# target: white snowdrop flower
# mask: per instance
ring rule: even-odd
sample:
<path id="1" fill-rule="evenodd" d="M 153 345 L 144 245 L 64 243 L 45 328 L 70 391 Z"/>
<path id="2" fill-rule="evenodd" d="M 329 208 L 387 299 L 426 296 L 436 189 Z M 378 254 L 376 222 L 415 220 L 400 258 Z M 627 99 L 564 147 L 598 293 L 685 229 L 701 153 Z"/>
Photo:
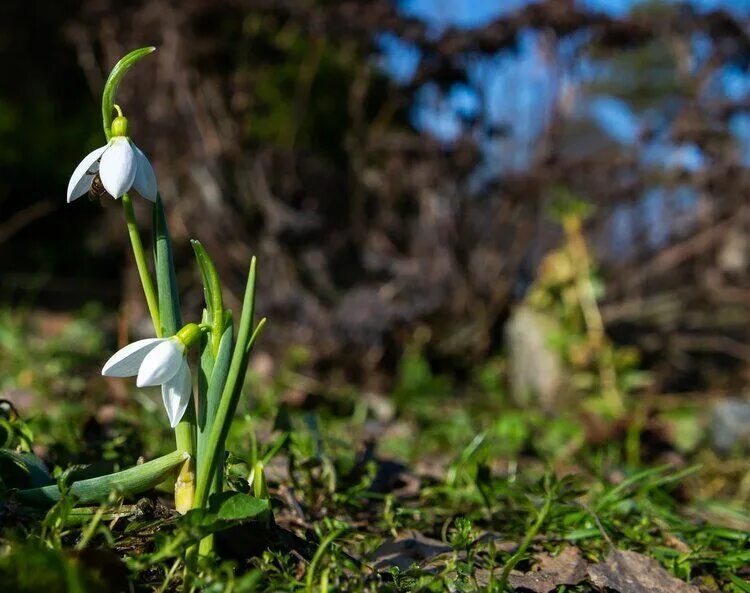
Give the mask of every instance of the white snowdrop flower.
<path id="1" fill-rule="evenodd" d="M 138 387 L 161 386 L 163 400 L 172 428 L 179 423 L 192 398 L 192 379 L 190 369 L 186 359 L 186 350 L 198 339 L 201 329 L 195 324 L 187 324 L 174 336 L 167 338 L 150 338 L 137 341 L 126 346 L 114 354 L 105 364 L 102 370 L 102 375 L 112 377 L 126 377 L 137 376 L 136 383 Z"/>
<path id="2" fill-rule="evenodd" d="M 127 136 L 127 118 L 118 115 L 111 124 L 112 138 L 107 144 L 89 153 L 77 166 L 70 179 L 67 191 L 67 202 L 69 203 L 79 198 L 88 192 L 96 182 L 97 177 L 104 189 L 116 199 L 132 189 L 146 199 L 155 202 L 157 195 L 157 183 L 153 168 L 145 154 Z"/>

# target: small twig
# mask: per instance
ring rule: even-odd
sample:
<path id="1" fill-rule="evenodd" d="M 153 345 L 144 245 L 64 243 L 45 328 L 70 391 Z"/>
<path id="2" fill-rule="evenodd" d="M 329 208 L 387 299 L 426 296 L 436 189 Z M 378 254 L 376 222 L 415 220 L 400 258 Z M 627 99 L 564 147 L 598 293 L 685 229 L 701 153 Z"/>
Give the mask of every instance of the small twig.
<path id="1" fill-rule="evenodd" d="M 285 486 L 283 489 L 286 500 L 289 505 L 297 516 L 301 524 L 307 527 L 310 524 L 300 503 L 294 493 L 294 488 L 291 486 Z"/>
<path id="2" fill-rule="evenodd" d="M 607 541 L 611 548 L 616 549 L 616 547 L 613 541 L 608 534 L 595 511 L 583 502 L 578 502 L 579 505 L 592 517 L 598 528 L 601 533 L 602 537 Z"/>
<path id="3" fill-rule="evenodd" d="M 0 243 L 6 241 L 19 232 L 25 227 L 38 219 L 43 217 L 57 209 L 57 206 L 50 202 L 46 201 L 40 201 L 14 214 L 0 226 Z"/>

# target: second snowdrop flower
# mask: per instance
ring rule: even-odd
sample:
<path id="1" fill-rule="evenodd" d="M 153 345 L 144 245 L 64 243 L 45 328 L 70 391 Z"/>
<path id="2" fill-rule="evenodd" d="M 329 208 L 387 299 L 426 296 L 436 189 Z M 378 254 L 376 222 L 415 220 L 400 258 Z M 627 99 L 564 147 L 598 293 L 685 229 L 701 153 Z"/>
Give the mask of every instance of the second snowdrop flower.
<path id="1" fill-rule="evenodd" d="M 154 171 L 147 157 L 127 136 L 128 120 L 121 115 L 114 119 L 111 126 L 112 138 L 107 144 L 89 153 L 77 166 L 70 179 L 67 191 L 67 202 L 69 203 L 89 192 L 96 177 L 98 176 L 105 190 L 113 197 L 117 199 L 132 189 L 148 200 L 155 202 L 157 195 L 157 185 Z"/>
<path id="2" fill-rule="evenodd" d="M 187 349 L 197 341 L 201 331 L 199 326 L 191 323 L 186 325 L 174 336 L 167 338 L 150 338 L 137 341 L 126 346 L 113 355 L 102 368 L 102 375 L 113 377 L 126 377 L 137 376 L 136 383 L 138 387 L 161 385 L 163 401 L 172 427 L 176 426 L 182 418 L 192 397 L 192 377 L 186 358 Z"/>

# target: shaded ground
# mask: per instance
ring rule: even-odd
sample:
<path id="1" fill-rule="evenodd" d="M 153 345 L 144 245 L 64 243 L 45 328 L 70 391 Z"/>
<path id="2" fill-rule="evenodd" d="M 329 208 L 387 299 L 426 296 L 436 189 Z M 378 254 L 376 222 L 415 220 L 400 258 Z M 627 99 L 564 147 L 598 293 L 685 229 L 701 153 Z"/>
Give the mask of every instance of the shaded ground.
<path id="1" fill-rule="evenodd" d="M 432 374 L 416 346 L 402 359 L 396 388 L 388 398 L 361 392 L 349 385 L 321 386 L 300 373 L 305 351 L 291 351 L 284 362 L 256 359 L 247 394 L 229 440 L 228 483 L 239 492 L 249 492 L 248 475 L 255 460 L 264 460 L 275 521 L 234 519 L 209 526 L 198 518 L 173 514 L 168 484 L 145 497 L 86 511 L 61 503 L 46 515 L 21 507 L 9 495 L 1 505 L 0 581 L 13 591 L 125 591 L 180 590 L 185 577 L 198 589 L 215 591 L 327 591 L 501 591 L 506 586 L 529 591 L 748 591 L 750 576 L 750 516 L 748 512 L 747 459 L 737 455 L 720 458 L 706 447 L 707 405 L 688 401 L 656 405 L 645 399 L 631 405 L 627 417 L 615 424 L 595 423 L 578 408 L 554 417 L 512 406 L 504 391 L 504 360 L 492 360 L 459 386 Z M 24 336 L 25 352 L 17 342 L 19 358 L 3 357 L 3 393 L 18 405 L 20 418 L 5 408 L 16 447 L 33 431 L 33 449 L 52 471 L 100 459 L 120 468 L 170 450 L 172 439 L 153 393 L 129 393 L 120 382 L 107 383 L 95 376 L 103 345 L 101 314 L 89 312 L 77 318 L 29 324 L 6 314 L 0 334 L 6 346 L 15 334 Z M 186 571 L 178 558 L 208 530 L 216 532 L 218 557 Z M 66 379 L 78 372 L 90 377 L 89 384 Z M 688 447 L 684 438 L 689 426 L 698 431 Z M 53 351 L 67 351 L 68 358 L 50 358 Z M 10 475 L 5 468 L 3 480 L 31 478 Z M 677 408 L 681 424 L 671 422 Z"/>

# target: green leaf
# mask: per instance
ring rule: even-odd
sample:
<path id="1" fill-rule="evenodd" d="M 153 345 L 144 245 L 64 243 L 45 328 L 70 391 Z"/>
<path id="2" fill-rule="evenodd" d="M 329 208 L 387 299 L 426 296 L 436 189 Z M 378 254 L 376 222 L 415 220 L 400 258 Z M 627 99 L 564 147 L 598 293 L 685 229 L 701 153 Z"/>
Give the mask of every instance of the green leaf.
<path id="1" fill-rule="evenodd" d="M 111 136 L 111 131 L 112 113 L 116 95 L 119 85 L 123 77 L 137 61 L 155 51 L 156 47 L 144 47 L 131 52 L 118 61 L 112 70 L 105 84 L 102 97 L 102 113 L 103 125 L 106 138 L 109 140 Z"/>
<path id="2" fill-rule="evenodd" d="M 229 491 L 213 494 L 210 498 L 210 503 L 207 509 L 203 508 L 198 508 L 190 511 L 183 516 L 180 522 L 194 529 L 196 528 L 200 531 L 200 535 L 204 537 L 245 521 L 267 521 L 270 517 L 270 505 L 268 500 L 261 500 L 247 494 L 234 491 Z"/>
<path id="3" fill-rule="evenodd" d="M 738 590 L 746 593 L 750 593 L 750 581 L 746 581 L 735 575 L 730 574 L 729 578 Z"/>
<path id="4" fill-rule="evenodd" d="M 203 281 L 206 305 L 209 315 L 209 322 L 211 326 L 213 356 L 217 356 L 220 343 L 225 328 L 223 298 L 220 280 L 214 264 L 205 249 L 199 241 L 195 240 L 191 240 Z"/>
<path id="5" fill-rule="evenodd" d="M 125 496 L 135 495 L 150 489 L 160 483 L 187 459 L 188 455 L 181 451 L 175 451 L 167 455 L 128 469 L 115 473 L 95 478 L 73 482 L 67 492 L 76 498 L 79 503 L 88 504 L 105 500 L 113 490 Z M 48 506 L 60 500 L 61 496 L 59 486 L 51 485 L 46 487 L 21 490 L 18 494 L 18 498 L 21 502 L 34 506 Z"/>
<path id="6" fill-rule="evenodd" d="M 222 394 L 229 370 L 233 345 L 233 326 L 228 326 L 222 337 L 218 354 L 214 362 L 206 393 L 205 412 L 202 425 L 199 421 L 198 450 L 198 460 L 204 460 L 208 443 L 208 437 L 212 429 L 216 416 Z"/>
<path id="7" fill-rule="evenodd" d="M 18 488 L 23 487 L 39 487 L 54 483 L 53 479 L 42 461 L 32 453 L 28 452 L 19 452 L 9 449 L 0 449 L 0 475 L 5 486 Z"/>
<path id="8" fill-rule="evenodd" d="M 219 463 L 219 458 L 224 449 L 224 445 L 236 408 L 241 392 L 247 368 L 247 363 L 251 348 L 264 325 L 265 320 L 262 320 L 251 334 L 255 308 L 256 280 L 256 259 L 253 258 L 250 266 L 236 342 L 227 378 L 221 397 L 215 420 L 211 429 L 204 461 L 198 469 L 196 493 L 196 506 L 201 507 L 206 504 L 210 490 L 210 482 Z"/>
<path id="9" fill-rule="evenodd" d="M 191 244 L 193 248 L 199 268 L 204 288 L 204 297 L 206 305 L 210 318 L 213 312 L 213 284 L 211 280 L 209 268 L 210 260 L 207 255 L 207 253 L 200 242 L 196 240 L 190 240 Z"/>
<path id="10" fill-rule="evenodd" d="M 201 382 L 205 381 L 205 385 L 199 385 L 199 412 L 197 442 L 198 458 L 198 465 L 206 463 L 206 453 L 208 449 L 208 443 L 231 360 L 233 344 L 233 325 L 230 323 L 225 330 L 221 340 L 216 359 L 213 356 L 210 339 L 206 339 L 203 348 L 201 358 L 201 370 L 200 374 Z M 209 495 L 222 489 L 224 469 L 223 462 L 224 454 L 221 450 L 216 466 L 213 483 L 209 490 Z"/>
<path id="11" fill-rule="evenodd" d="M 210 338 L 206 333 L 202 333 L 200 339 L 200 361 L 198 378 L 197 417 L 197 425 L 199 433 L 204 431 L 206 426 L 206 403 L 208 387 L 211 377 L 215 360 L 212 350 Z M 202 315 L 202 324 L 209 324 L 209 316 L 208 311 L 204 309 Z"/>
<path id="12" fill-rule="evenodd" d="M 236 492 L 224 492 L 213 495 L 210 500 L 209 508 L 216 513 L 217 519 L 227 521 L 241 521 L 257 519 L 269 510 L 269 504 L 268 500 L 256 498 L 247 494 Z"/>
<path id="13" fill-rule="evenodd" d="M 160 196 L 157 196 L 157 201 L 153 208 L 154 218 L 154 252 L 160 316 L 162 328 L 162 335 L 167 336 L 175 335 L 182 325 L 180 310 L 179 294 L 173 260 L 171 239 L 168 229 L 164 209 Z"/>

